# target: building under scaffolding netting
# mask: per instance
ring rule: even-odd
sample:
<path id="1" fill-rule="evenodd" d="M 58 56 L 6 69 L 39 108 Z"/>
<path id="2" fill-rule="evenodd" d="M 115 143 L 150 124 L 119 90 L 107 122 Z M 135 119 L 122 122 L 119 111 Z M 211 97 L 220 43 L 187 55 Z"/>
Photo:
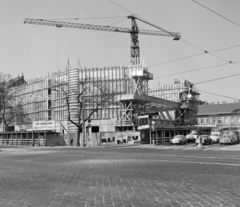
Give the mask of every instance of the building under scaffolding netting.
<path id="1" fill-rule="evenodd" d="M 150 87 L 149 90 L 149 95 L 152 96 L 164 99 L 173 101 L 178 102 L 180 101 L 180 97 L 179 94 L 185 91 L 188 91 L 189 89 L 189 81 L 185 80 L 179 81 L 181 80 L 175 79 L 170 83 L 159 83 Z M 193 86 L 193 91 L 196 92 L 196 99 L 199 100 L 199 96 L 200 94 L 194 85 Z"/>
<path id="2" fill-rule="evenodd" d="M 186 80 L 181 81 L 176 79 L 169 84 L 159 84 L 149 89 L 149 94 L 156 97 L 161 98 L 168 100 L 179 102 L 179 107 L 176 111 L 175 118 L 176 116 L 176 121 L 175 125 L 184 125 L 182 126 L 194 125 L 196 124 L 197 106 L 198 105 L 202 104 L 202 102 L 199 98 L 200 94 L 196 87 L 195 88 L 194 84 Z"/>
<path id="3" fill-rule="evenodd" d="M 24 117 L 27 121 L 24 123 L 15 123 L 16 129 L 18 130 L 32 128 L 31 124 L 35 121 L 54 120 L 58 131 L 67 130 L 70 132 L 76 132 L 76 126 L 67 121 L 68 113 L 66 99 L 66 93 L 74 100 L 71 104 L 71 120 L 77 120 L 77 115 L 78 105 L 75 91 L 79 91 L 81 86 L 80 82 L 84 82 L 85 86 L 87 89 L 84 94 L 84 97 L 95 96 L 99 95 L 94 90 L 94 84 L 99 83 L 104 84 L 108 86 L 108 93 L 112 95 L 112 99 L 118 99 L 119 104 L 113 105 L 93 113 L 92 118 L 92 126 L 97 125 L 101 131 L 116 131 L 134 130 L 134 117 L 136 117 L 136 113 L 140 113 L 141 111 L 145 110 L 144 106 L 147 101 L 141 97 L 148 94 L 148 81 L 154 77 L 148 71 L 147 67 L 143 65 L 131 65 L 129 66 L 123 66 L 82 69 L 71 69 L 69 65 L 65 71 L 53 73 L 44 78 L 38 78 L 31 80 L 26 80 L 25 84 L 13 89 L 15 92 L 16 104 L 20 103 L 24 111 Z M 86 103 L 84 110 L 86 116 L 92 111 L 91 104 Z M 134 97 L 138 94 L 138 98 Z"/>

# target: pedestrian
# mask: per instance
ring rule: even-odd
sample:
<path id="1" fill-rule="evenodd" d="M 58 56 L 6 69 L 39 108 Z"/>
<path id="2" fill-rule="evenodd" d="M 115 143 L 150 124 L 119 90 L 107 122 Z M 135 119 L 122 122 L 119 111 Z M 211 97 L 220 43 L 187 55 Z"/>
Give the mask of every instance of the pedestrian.
<path id="1" fill-rule="evenodd" d="M 72 147 L 73 145 L 73 139 L 71 137 L 70 144 Z"/>
<path id="2" fill-rule="evenodd" d="M 204 149 L 202 143 L 202 139 L 201 134 L 198 139 L 199 139 L 199 141 L 197 147 L 201 149 Z"/>

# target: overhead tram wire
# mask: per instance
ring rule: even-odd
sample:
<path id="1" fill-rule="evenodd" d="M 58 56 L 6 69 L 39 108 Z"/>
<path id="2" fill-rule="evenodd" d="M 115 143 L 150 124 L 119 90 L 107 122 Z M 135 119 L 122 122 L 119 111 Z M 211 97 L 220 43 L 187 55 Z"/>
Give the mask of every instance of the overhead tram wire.
<path id="1" fill-rule="evenodd" d="M 201 4 L 198 2 L 194 0 L 191 0 L 195 3 L 198 4 L 208 10 L 214 13 L 224 19 L 234 24 L 239 27 L 240 27 L 240 25 L 237 23 L 233 21 L 218 13 L 207 7 L 202 4 Z"/>
<path id="2" fill-rule="evenodd" d="M 130 12 L 130 13 L 135 15 L 138 16 L 138 15 L 127 9 L 115 3 L 110 0 L 106 0 L 109 2 L 121 8 L 126 11 Z M 142 17 L 141 16 L 141 18 L 142 18 Z"/>
<path id="3" fill-rule="evenodd" d="M 155 79 L 162 78 L 171 76 L 176 75 L 184 74 L 185 73 L 189 73 L 197 71 L 204 70 L 212 68 L 214 68 L 227 65 L 231 63 L 222 63 L 222 64 L 210 66 L 196 69 L 184 71 L 177 73 L 170 74 L 162 76 L 159 76 L 152 79 Z"/>
<path id="4" fill-rule="evenodd" d="M 181 40 L 190 45 L 198 49 L 198 50 L 202 50 L 201 51 L 206 53 L 207 54 L 219 59 L 225 61 L 226 62 L 233 63 L 233 62 L 222 58 L 217 56 L 210 53 L 206 50 L 204 50 L 193 44 L 181 38 Z M 236 62 L 233 64 L 235 64 L 240 65 L 236 63 Z"/>
<path id="5" fill-rule="evenodd" d="M 233 77 L 238 76 L 240 75 L 240 73 L 236 73 L 238 74 L 229 75 L 231 76 L 226 76 L 214 79 L 204 81 L 195 83 L 193 84 L 196 85 L 204 83 L 211 82 L 215 81 L 229 78 Z"/>
<path id="6" fill-rule="evenodd" d="M 213 93 L 204 91 L 198 90 L 200 92 L 213 95 L 220 96 L 221 97 L 228 98 L 236 100 L 240 100 L 240 98 L 237 98 L 223 95 Z"/>
<path id="7" fill-rule="evenodd" d="M 150 67 L 154 67 L 160 65 L 167 64 L 169 63 L 178 61 L 194 57 L 204 55 L 207 53 L 211 53 L 225 50 L 234 48 L 239 47 L 240 47 L 240 45 L 235 45 L 237 46 L 226 47 L 228 48 L 223 48 L 215 50 L 209 51 L 204 51 L 204 53 L 200 53 L 198 54 L 185 57 L 177 59 L 164 62 L 155 64 L 153 65 L 148 66 L 150 69 Z"/>
<path id="8" fill-rule="evenodd" d="M 220 96 L 236 100 L 240 100 L 239 98 L 235 98 L 227 96 L 217 94 L 201 91 L 199 92 L 207 93 L 218 96 Z M 206 67 L 208 68 L 196 69 L 197 70 L 201 70 L 210 68 L 217 67 L 224 65 L 231 64 L 232 62 L 231 61 L 227 61 L 229 62 L 224 64 L 214 66 Z M 106 0 L 125 10 L 126 11 L 127 11 L 137 16 L 139 15 L 137 15 L 129 10 L 128 10 L 121 6 L 109 0 Z M 203 54 L 207 53 L 200 48 L 188 42 L 188 43 L 204 52 Z M 210 52 L 215 52 L 217 51 L 224 50 L 226 48 L 221 49 L 212 51 Z M 238 46 L 234 46 L 229 48 L 239 47 L 239 44 Z M 240 62 L 240 61 L 236 61 L 234 62 L 233 63 L 235 63 Z M 194 56 L 201 55 L 199 54 L 195 55 L 192 56 Z M 186 73 L 187 71 L 183 72 L 181 73 Z M 157 77 L 155 78 L 159 78 L 161 77 Z M 143 19 L 142 16 L 141 18 Z M 189 57 L 184 57 L 187 58 Z M 171 62 L 173 61 L 168 61 Z M 188 71 L 191 72 L 193 71 Z M 228 49 L 227 47 L 226 50 L 227 49 Z M 207 54 L 209 54 L 208 52 Z M 177 61 L 176 59 L 175 61 Z M 165 64 L 164 62 L 163 64 Z M 168 76 L 170 76 L 169 74 Z M 165 75 L 164 77 L 166 77 Z M 227 78 L 226 76 L 225 78 Z M 222 77 L 221 79 L 223 79 Z"/>
<path id="9" fill-rule="evenodd" d="M 203 52 L 205 52 L 205 53 L 210 55 L 214 57 L 222 60 L 226 62 L 232 63 L 232 61 L 226 60 L 222 58 L 212 54 L 210 54 L 204 50 L 193 44 L 181 38 L 180 40 L 184 41 L 185 43 L 189 44 L 194 47 Z M 154 25 L 154 24 L 140 16 L 129 10 L 123 7 L 118 4 L 111 1 L 112 0 L 106 0 L 109 2 L 123 9 L 124 10 L 129 12 L 139 17 L 149 23 L 153 25 Z M 235 64 L 237 64 L 236 62 Z"/>
<path id="10" fill-rule="evenodd" d="M 227 65 L 232 63 L 225 63 L 224 63 L 222 64 L 216 65 L 205 67 L 192 70 L 185 71 L 177 73 L 170 74 L 166 75 L 153 78 L 154 79 L 162 78 L 171 76 L 176 75 L 187 73 L 194 72 L 196 71 L 208 69 L 222 66 Z M 236 63 L 240 62 L 240 61 L 234 61 L 236 62 L 232 62 L 234 63 Z"/>

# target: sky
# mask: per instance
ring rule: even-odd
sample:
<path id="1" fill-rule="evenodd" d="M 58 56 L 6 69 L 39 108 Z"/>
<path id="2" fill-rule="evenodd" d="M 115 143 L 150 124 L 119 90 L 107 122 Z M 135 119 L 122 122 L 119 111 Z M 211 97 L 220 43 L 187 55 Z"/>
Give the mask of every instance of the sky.
<path id="1" fill-rule="evenodd" d="M 160 83 L 170 83 L 175 79 L 191 81 L 201 93 L 200 99 L 204 101 L 221 103 L 225 101 L 231 103 L 240 98 L 240 74 L 240 63 L 240 53 L 240 0 L 234 0 L 117 0 L 17 0 L 0 0 L 0 26 L 1 30 L 0 47 L 0 72 L 9 73 L 13 78 L 23 74 L 26 80 L 42 77 L 57 71 L 64 71 L 69 61 L 72 68 L 78 67 L 78 59 L 83 67 L 87 68 L 126 65 L 131 65 L 130 51 L 131 43 L 130 34 L 67 28 L 59 28 L 48 26 L 31 25 L 23 23 L 25 18 L 52 20 L 87 24 L 131 28 L 131 20 L 126 17 L 133 14 L 171 32 L 179 32 L 182 37 L 180 41 L 175 41 L 170 37 L 143 35 L 139 35 L 140 55 L 146 58 L 149 72 L 153 73 L 154 79 L 149 82 L 149 86 L 156 85 Z M 137 21 L 139 29 L 158 30 L 144 23 Z M 197 3 L 199 3 L 214 11 L 212 12 Z M 221 17 L 213 12 L 216 12 L 224 17 Z M 232 77 L 220 79 L 228 76 Z"/>

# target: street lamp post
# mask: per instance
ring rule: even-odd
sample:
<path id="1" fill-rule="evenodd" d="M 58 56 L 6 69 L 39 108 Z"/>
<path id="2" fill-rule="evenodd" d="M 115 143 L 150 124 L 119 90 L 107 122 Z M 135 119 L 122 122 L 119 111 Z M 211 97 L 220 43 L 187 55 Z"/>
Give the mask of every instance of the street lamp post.
<path id="1" fill-rule="evenodd" d="M 150 131 L 149 129 L 150 133 L 150 145 L 152 142 L 152 137 L 151 132 L 154 132 L 155 130 L 155 123 L 154 119 L 151 123 L 151 126 L 149 127 Z M 153 140 L 153 145 L 154 143 L 154 138 Z"/>

